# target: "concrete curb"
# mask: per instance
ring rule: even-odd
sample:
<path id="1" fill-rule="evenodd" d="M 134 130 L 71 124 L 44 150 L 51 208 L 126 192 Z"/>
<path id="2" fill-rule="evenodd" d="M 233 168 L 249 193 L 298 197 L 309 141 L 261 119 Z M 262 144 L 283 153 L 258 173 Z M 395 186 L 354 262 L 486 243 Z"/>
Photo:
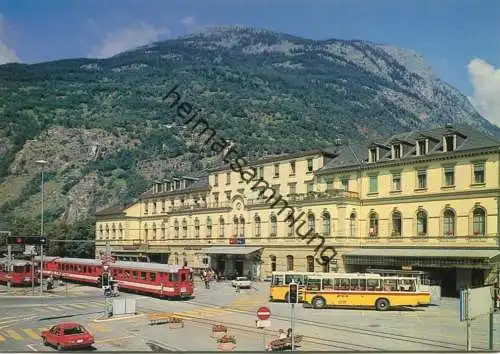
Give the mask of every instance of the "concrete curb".
<path id="1" fill-rule="evenodd" d="M 137 315 L 133 315 L 121 317 L 117 317 L 113 318 L 114 317 L 103 319 L 96 318 L 91 322 L 108 322 L 113 321 L 124 320 L 133 318 L 142 317 L 145 315 L 143 314 L 135 314 Z"/>

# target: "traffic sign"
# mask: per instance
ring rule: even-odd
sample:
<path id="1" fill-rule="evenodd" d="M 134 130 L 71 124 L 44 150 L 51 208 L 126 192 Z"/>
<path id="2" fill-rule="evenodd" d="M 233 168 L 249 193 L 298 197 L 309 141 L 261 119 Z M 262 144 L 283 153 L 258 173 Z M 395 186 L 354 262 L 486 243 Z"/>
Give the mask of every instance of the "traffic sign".
<path id="1" fill-rule="evenodd" d="M 7 242 L 10 245 L 20 244 L 20 245 L 24 244 L 25 245 L 46 245 L 47 243 L 47 237 L 35 236 L 9 236 Z"/>
<path id="2" fill-rule="evenodd" d="M 270 327 L 271 325 L 271 320 L 267 319 L 269 320 L 256 320 L 256 327 L 261 329 Z"/>
<path id="3" fill-rule="evenodd" d="M 264 321 L 269 319 L 271 315 L 270 309 L 267 307 L 260 307 L 257 311 L 257 316 L 260 320 Z"/>

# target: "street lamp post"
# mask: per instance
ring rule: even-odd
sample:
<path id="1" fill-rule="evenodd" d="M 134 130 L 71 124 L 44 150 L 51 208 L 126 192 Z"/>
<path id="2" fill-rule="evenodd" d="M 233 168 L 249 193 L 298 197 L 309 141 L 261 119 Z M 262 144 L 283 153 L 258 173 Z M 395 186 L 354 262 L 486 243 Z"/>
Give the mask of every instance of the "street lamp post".
<path id="1" fill-rule="evenodd" d="M 40 165 L 41 165 L 42 169 L 41 174 L 41 221 L 40 236 L 43 237 L 44 233 L 44 172 L 45 166 L 48 162 L 45 160 L 37 160 L 36 163 Z M 43 296 L 43 245 L 40 245 L 40 295 Z"/>

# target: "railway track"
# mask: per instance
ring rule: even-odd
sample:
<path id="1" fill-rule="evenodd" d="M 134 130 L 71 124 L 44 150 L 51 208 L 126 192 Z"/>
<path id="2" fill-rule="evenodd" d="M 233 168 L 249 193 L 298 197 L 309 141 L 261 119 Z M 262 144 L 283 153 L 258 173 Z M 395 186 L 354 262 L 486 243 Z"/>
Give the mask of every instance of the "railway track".
<path id="1" fill-rule="evenodd" d="M 445 350 L 459 351 L 463 350 L 463 345 L 441 340 L 428 339 L 416 336 L 390 333 L 385 331 L 373 329 L 361 328 L 345 325 L 336 324 L 296 318 L 295 322 L 311 327 L 316 327 L 322 329 L 333 329 L 342 332 L 351 334 L 354 338 L 361 335 L 376 337 L 376 338 L 428 346 L 433 349 L 438 348 Z M 353 343 L 338 341 L 316 337 L 304 336 L 304 340 L 311 343 L 334 347 L 345 350 L 360 351 L 386 351 L 386 348 L 379 348 Z M 205 308 L 222 309 L 228 312 L 233 312 L 238 314 L 255 318 L 255 311 L 241 310 L 232 309 L 231 306 L 220 306 L 207 302 L 192 300 L 188 303 L 201 306 Z M 254 328 L 256 327 L 240 325 L 236 323 L 230 323 L 226 322 L 227 325 L 233 327 L 239 326 L 247 332 L 253 330 L 258 334 L 263 332 Z M 203 321 L 208 324 L 219 322 L 214 320 L 200 319 L 195 316 L 186 316 L 192 317 L 191 321 Z M 272 314 L 274 319 L 289 321 L 289 317 Z M 340 345 L 346 345 L 361 348 L 357 349 L 339 346 Z M 270 330 L 269 333 L 276 334 Z"/>

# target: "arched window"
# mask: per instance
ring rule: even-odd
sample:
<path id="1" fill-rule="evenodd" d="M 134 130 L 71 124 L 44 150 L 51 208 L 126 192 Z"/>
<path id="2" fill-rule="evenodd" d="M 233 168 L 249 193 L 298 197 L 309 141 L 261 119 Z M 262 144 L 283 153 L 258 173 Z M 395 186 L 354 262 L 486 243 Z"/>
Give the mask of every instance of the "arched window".
<path id="1" fill-rule="evenodd" d="M 212 222 L 210 217 L 207 217 L 207 234 L 206 236 L 210 238 L 211 236 L 212 238 Z"/>
<path id="2" fill-rule="evenodd" d="M 175 238 L 179 238 L 179 224 L 178 220 L 175 220 L 174 223 L 174 236 Z"/>
<path id="3" fill-rule="evenodd" d="M 311 232 L 315 232 L 315 218 L 314 214 L 310 213 L 309 215 L 308 213 L 308 231 L 311 230 L 313 231 Z"/>
<path id="4" fill-rule="evenodd" d="M 156 239 L 157 235 L 157 232 L 156 225 L 154 222 L 152 226 L 153 235 L 153 239 Z"/>
<path id="5" fill-rule="evenodd" d="M 122 225 L 120 222 L 118 227 L 119 233 L 119 238 L 122 239 L 123 237 L 123 230 Z"/>
<path id="6" fill-rule="evenodd" d="M 392 216 L 392 236 L 394 237 L 398 237 L 402 235 L 402 217 L 401 212 L 397 211 L 393 211 Z"/>
<path id="7" fill-rule="evenodd" d="M 164 239 L 166 238 L 166 227 L 165 222 L 162 222 L 161 225 L 161 238 Z"/>
<path id="8" fill-rule="evenodd" d="M 233 237 L 237 237 L 238 235 L 238 220 L 237 216 L 234 216 L 233 221 Z"/>
<path id="9" fill-rule="evenodd" d="M 144 225 L 144 230 L 145 240 L 148 240 L 148 230 L 149 232 L 148 228 L 148 224 L 146 222 Z"/>
<path id="10" fill-rule="evenodd" d="M 195 230 L 195 237 L 198 238 L 200 237 L 200 225 L 199 220 L 197 217 L 195 220 L 195 226 L 194 224 Z"/>
<path id="11" fill-rule="evenodd" d="M 378 232 L 379 228 L 378 223 L 379 223 L 378 214 L 375 212 L 371 212 L 369 216 L 369 237 L 378 237 Z"/>
<path id="12" fill-rule="evenodd" d="M 287 216 L 285 220 L 286 226 L 287 224 L 287 232 L 288 236 L 293 236 L 294 230 L 294 217 L 293 212 L 290 212 Z"/>
<path id="13" fill-rule="evenodd" d="M 277 219 L 275 215 L 273 213 L 270 217 L 270 228 L 271 228 L 270 232 L 271 236 L 277 236 Z"/>
<path id="14" fill-rule="evenodd" d="M 224 237 L 225 232 L 224 228 L 225 224 L 225 221 L 223 217 L 221 216 L 219 219 L 219 237 L 222 238 Z"/>
<path id="15" fill-rule="evenodd" d="M 330 236 L 331 234 L 331 218 L 329 213 L 325 211 L 322 216 L 323 220 L 323 235 L 326 236 Z"/>
<path id="16" fill-rule="evenodd" d="M 116 237 L 116 228 L 114 222 L 112 225 L 112 238 L 115 239 Z"/>
<path id="17" fill-rule="evenodd" d="M 349 229 L 350 233 L 350 237 L 353 238 L 357 237 L 357 224 L 356 215 L 353 211 L 350 216 L 350 225 Z"/>
<path id="18" fill-rule="evenodd" d="M 426 236 L 427 234 L 427 223 L 428 225 L 427 218 L 427 212 L 424 210 L 419 210 L 417 213 L 417 236 Z"/>
<path id="19" fill-rule="evenodd" d="M 276 256 L 272 255 L 270 257 L 270 268 L 271 272 L 275 272 L 277 268 L 276 267 Z"/>
<path id="20" fill-rule="evenodd" d="M 289 255 L 286 257 L 287 261 L 287 271 L 293 271 L 294 269 L 294 257 L 291 255 Z"/>
<path id="21" fill-rule="evenodd" d="M 473 234 L 476 236 L 484 236 L 486 233 L 486 229 L 485 225 L 486 217 L 485 219 L 486 214 L 484 209 L 480 207 L 476 207 L 473 212 Z"/>
<path id="22" fill-rule="evenodd" d="M 255 228 L 255 235 L 256 237 L 260 237 L 261 235 L 261 220 L 259 216 L 257 215 L 256 214 L 254 218 Z"/>
<path id="23" fill-rule="evenodd" d="M 109 227 L 107 223 L 105 227 L 106 233 L 106 238 L 109 238 Z"/>
<path id="24" fill-rule="evenodd" d="M 306 259 L 307 264 L 306 271 L 309 272 L 314 272 L 315 264 L 314 257 L 312 256 L 307 256 Z"/>
<path id="25" fill-rule="evenodd" d="M 245 237 L 245 220 L 242 215 L 241 217 L 240 215 L 239 225 L 240 223 L 240 228 L 239 233 L 240 237 Z"/>
<path id="26" fill-rule="evenodd" d="M 444 236 L 447 237 L 451 237 L 455 236 L 455 212 L 451 209 L 446 209 L 443 214 L 443 228 Z"/>
<path id="27" fill-rule="evenodd" d="M 188 230 L 187 220 L 185 219 L 183 219 L 182 224 L 182 236 L 183 238 L 187 238 Z"/>

